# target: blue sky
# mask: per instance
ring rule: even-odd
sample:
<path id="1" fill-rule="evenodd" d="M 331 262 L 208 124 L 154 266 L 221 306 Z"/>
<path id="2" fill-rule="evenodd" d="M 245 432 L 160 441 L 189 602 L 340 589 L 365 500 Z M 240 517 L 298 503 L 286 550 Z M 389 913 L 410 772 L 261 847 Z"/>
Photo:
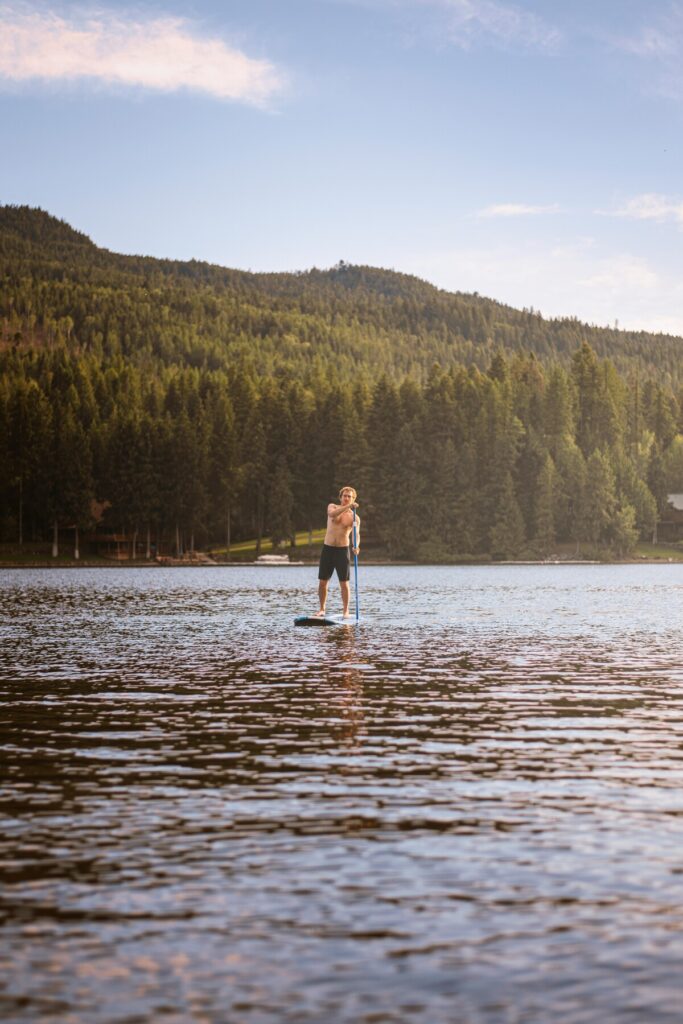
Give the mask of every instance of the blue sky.
<path id="1" fill-rule="evenodd" d="M 516 306 L 621 327 L 683 332 L 683 0 L 518 0 L 197 0 L 193 3 L 4 3 L 0 0 L 0 120 L 4 148 L 0 165 L 0 202 L 38 205 L 86 232 L 98 244 L 120 252 L 197 259 L 253 270 L 294 270 L 329 266 L 341 259 L 414 273 L 448 290 L 476 291 Z"/>

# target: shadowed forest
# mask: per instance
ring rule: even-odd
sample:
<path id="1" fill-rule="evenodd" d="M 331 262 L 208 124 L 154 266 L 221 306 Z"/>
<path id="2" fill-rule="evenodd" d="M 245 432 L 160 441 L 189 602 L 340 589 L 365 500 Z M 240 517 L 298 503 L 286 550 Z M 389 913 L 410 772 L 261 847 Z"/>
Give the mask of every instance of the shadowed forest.
<path id="1" fill-rule="evenodd" d="M 2 540 L 50 539 L 61 527 L 114 532 L 183 551 L 255 537 L 286 545 L 294 532 L 323 526 L 325 506 L 344 482 L 356 486 L 368 536 L 391 557 L 433 561 L 549 555 L 559 543 L 624 556 L 640 538 L 652 539 L 670 491 L 683 492 L 682 338 L 590 327 L 572 319 L 548 321 L 532 310 L 518 311 L 476 295 L 447 293 L 406 274 L 344 264 L 297 274 L 250 274 L 193 261 L 185 263 L 112 254 L 41 210 L 5 206 L 0 211 L 0 533 Z"/>

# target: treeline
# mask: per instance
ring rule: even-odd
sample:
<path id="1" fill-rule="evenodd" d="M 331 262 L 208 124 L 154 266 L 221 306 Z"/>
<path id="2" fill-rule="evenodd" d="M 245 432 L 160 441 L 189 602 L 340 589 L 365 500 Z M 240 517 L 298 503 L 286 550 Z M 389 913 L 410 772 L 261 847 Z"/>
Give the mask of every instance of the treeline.
<path id="1" fill-rule="evenodd" d="M 396 557 L 435 559 L 550 553 L 558 543 L 626 553 L 638 538 L 653 536 L 669 491 L 683 492 L 681 338 L 589 328 L 575 320 L 547 321 L 532 310 L 518 311 L 475 295 L 449 294 L 411 276 L 348 264 L 299 274 L 254 274 L 214 266 L 117 255 L 98 248 L 86 236 L 41 210 L 0 206 L 0 535 L 5 541 L 58 536 L 60 527 L 98 528 L 180 551 L 254 537 L 286 543 L 295 531 L 323 525 L 325 507 L 341 483 L 354 483 L 360 494 L 367 536 Z"/>
<path id="2" fill-rule="evenodd" d="M 303 273 L 253 274 L 194 261 L 184 262 L 118 255 L 96 247 L 87 237 L 43 211 L 22 207 L 0 206 L 0 345 L 9 348 L 67 349 L 75 355 L 89 354 L 105 362 L 121 359 L 154 373 L 158 363 L 229 373 L 236 363 L 248 363 L 261 377 L 284 373 L 301 380 L 322 373 L 345 385 L 360 375 L 373 386 L 383 375 L 398 385 L 408 376 L 424 388 L 435 361 L 445 369 L 474 365 L 484 372 L 498 351 L 511 355 L 533 352 L 545 364 L 557 361 L 567 368 L 577 347 L 586 340 L 600 358 L 610 358 L 621 374 L 639 373 L 676 389 L 681 384 L 681 339 L 664 335 L 589 327 L 574 319 L 546 320 L 533 310 L 520 311 L 474 294 L 448 293 L 407 274 L 342 263 L 329 270 L 311 270 Z"/>
<path id="3" fill-rule="evenodd" d="M 356 486 L 370 540 L 385 546 L 391 557 L 444 561 L 463 557 L 545 555 L 566 542 L 625 555 L 640 537 L 651 538 L 670 491 L 683 491 L 683 444 L 680 396 L 662 382 L 622 376 L 585 343 L 576 348 L 569 365 L 545 365 L 532 354 L 495 355 L 484 371 L 473 365 L 434 366 L 426 379 L 333 380 L 310 369 L 305 378 L 282 372 L 267 376 L 253 370 L 248 360 L 223 368 L 155 364 L 150 368 L 117 356 L 105 360 L 87 349 L 74 352 L 65 341 L 51 346 L 11 347 L 0 353 L 0 527 L 4 540 L 47 538 L 61 527 L 92 528 L 95 509 L 103 512 L 100 528 L 165 543 L 179 551 L 257 536 L 287 544 L 295 531 L 322 526 L 325 506 L 344 482 Z"/>

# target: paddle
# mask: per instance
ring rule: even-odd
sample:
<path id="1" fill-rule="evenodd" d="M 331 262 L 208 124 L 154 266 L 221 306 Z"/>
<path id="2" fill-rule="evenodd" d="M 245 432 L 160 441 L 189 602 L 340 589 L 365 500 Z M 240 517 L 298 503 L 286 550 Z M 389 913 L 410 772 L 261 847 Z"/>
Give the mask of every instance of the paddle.
<path id="1" fill-rule="evenodd" d="M 356 551 L 357 545 L 356 518 L 356 512 L 354 508 L 353 513 L 353 538 L 354 560 L 354 586 L 355 596 L 356 618 L 357 623 L 359 620 L 359 602 L 358 579 L 358 559 Z"/>

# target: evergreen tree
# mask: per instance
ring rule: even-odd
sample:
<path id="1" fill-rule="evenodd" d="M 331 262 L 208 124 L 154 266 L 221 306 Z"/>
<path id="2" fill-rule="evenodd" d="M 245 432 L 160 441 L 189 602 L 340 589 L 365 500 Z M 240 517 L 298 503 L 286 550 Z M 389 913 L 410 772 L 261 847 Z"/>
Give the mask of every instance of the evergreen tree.
<path id="1" fill-rule="evenodd" d="M 293 526 L 292 515 L 294 507 L 294 499 L 291 487 L 291 475 L 287 466 L 285 458 L 281 456 L 275 471 L 269 496 L 269 519 L 273 548 L 279 547 L 282 542 L 290 539 L 293 533 Z"/>
<path id="2" fill-rule="evenodd" d="M 514 485 L 511 473 L 507 472 L 504 477 L 498 493 L 498 498 L 494 512 L 494 520 L 490 535 L 490 550 L 495 559 L 511 559 L 518 555 L 524 544 L 525 532 L 522 514 L 515 494 Z"/>
<path id="3" fill-rule="evenodd" d="M 619 396 L 618 381 L 610 364 L 600 365 L 595 353 L 585 341 L 572 358 L 572 371 L 575 383 L 577 400 L 576 429 L 576 441 L 586 457 L 598 448 L 604 448 L 615 444 L 619 437 L 620 430 L 618 410 Z"/>
<path id="4" fill-rule="evenodd" d="M 664 463 L 659 445 L 656 441 L 651 448 L 647 477 L 647 484 L 656 504 L 656 519 L 653 534 L 653 542 L 657 544 L 657 525 L 662 516 L 667 510 L 668 494 Z"/>
<path id="5" fill-rule="evenodd" d="M 214 530 L 214 536 L 219 536 L 224 531 L 227 556 L 229 560 L 232 535 L 232 524 L 239 488 L 241 474 L 234 411 L 228 393 L 220 388 L 212 391 L 207 401 L 207 421 L 208 431 L 207 454 L 208 483 L 207 490 L 210 512 L 209 518 Z"/>
<path id="6" fill-rule="evenodd" d="M 7 436 L 8 448 L 8 480 L 14 484 L 17 513 L 17 539 L 21 545 L 24 538 L 24 511 L 27 506 L 35 513 L 44 503 L 47 497 L 45 473 L 51 441 L 52 415 L 48 401 L 37 382 L 20 378 L 13 394 L 13 400 L 8 410 Z"/>
<path id="7" fill-rule="evenodd" d="M 571 438 L 566 438 L 556 447 L 556 459 L 557 479 L 555 491 L 555 521 L 558 538 L 573 541 L 578 545 L 583 534 L 582 513 L 583 494 L 586 486 L 586 465 L 581 451 Z"/>
<path id="8" fill-rule="evenodd" d="M 53 524 L 53 556 L 57 557 L 59 550 L 59 526 L 74 530 L 74 558 L 80 558 L 80 531 L 92 523 L 92 502 L 94 498 L 94 488 L 91 470 L 92 460 L 87 436 L 76 416 L 72 404 L 68 401 L 56 411 L 48 495 L 48 508 Z"/>
<path id="9" fill-rule="evenodd" d="M 612 528 L 618 511 L 615 477 L 606 455 L 601 451 L 595 450 L 589 458 L 586 465 L 586 478 L 583 490 L 580 516 L 581 522 L 581 537 L 595 547 L 603 545 L 608 546 L 612 537 Z"/>
<path id="10" fill-rule="evenodd" d="M 632 505 L 624 503 L 617 507 L 613 519 L 611 533 L 611 548 L 618 557 L 625 557 L 632 552 L 638 538 L 638 531 L 636 523 L 636 512 Z"/>
<path id="11" fill-rule="evenodd" d="M 251 536 L 256 537 L 256 556 L 260 555 L 265 525 L 266 496 L 269 483 L 267 449 L 265 431 L 256 409 L 245 435 L 243 450 L 243 477 L 242 498 Z"/>
<path id="12" fill-rule="evenodd" d="M 574 398 L 572 382 L 564 369 L 559 366 L 554 366 L 550 371 L 547 385 L 544 395 L 544 431 L 548 441 L 551 453 L 556 456 L 559 445 L 574 437 Z"/>
<path id="13" fill-rule="evenodd" d="M 391 494 L 388 500 L 393 503 L 393 513 L 387 517 L 385 529 L 391 557 L 413 558 L 420 542 L 425 536 L 425 519 L 429 519 L 429 510 L 425 508 L 427 498 L 425 482 L 421 467 L 423 462 L 411 423 L 406 423 L 401 427 L 397 439 L 397 448 L 402 454 L 402 458 L 395 466 L 391 484 Z"/>
<path id="14" fill-rule="evenodd" d="M 557 475 L 553 461 L 549 453 L 548 453 L 539 472 L 536 489 L 535 506 L 535 530 L 534 539 L 545 556 L 549 553 L 556 541 L 555 514 L 556 506 Z"/>

